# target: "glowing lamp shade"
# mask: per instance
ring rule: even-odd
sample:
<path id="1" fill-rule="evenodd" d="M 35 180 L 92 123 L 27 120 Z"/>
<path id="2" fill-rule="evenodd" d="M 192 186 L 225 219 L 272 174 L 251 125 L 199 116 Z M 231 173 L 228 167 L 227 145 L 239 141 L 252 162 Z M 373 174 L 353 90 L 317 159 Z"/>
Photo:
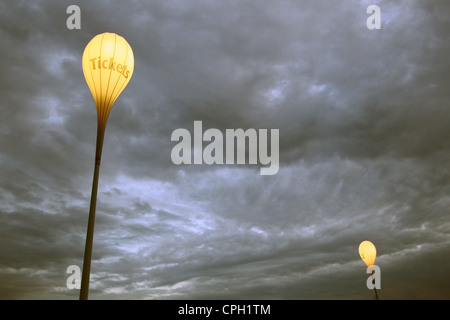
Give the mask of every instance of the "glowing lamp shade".
<path id="1" fill-rule="evenodd" d="M 359 246 L 359 253 L 366 266 L 369 267 L 374 265 L 376 257 L 376 249 L 373 243 L 369 241 L 365 241 L 361 242 Z"/>
<path id="2" fill-rule="evenodd" d="M 134 57 L 132 49 L 126 40 L 122 37 L 113 33 L 104 33 L 96 36 L 89 42 L 84 51 L 82 59 L 83 72 L 87 83 L 93 96 L 97 108 L 98 124 L 105 124 L 112 106 L 129 82 L 133 73 L 134 67 Z"/>

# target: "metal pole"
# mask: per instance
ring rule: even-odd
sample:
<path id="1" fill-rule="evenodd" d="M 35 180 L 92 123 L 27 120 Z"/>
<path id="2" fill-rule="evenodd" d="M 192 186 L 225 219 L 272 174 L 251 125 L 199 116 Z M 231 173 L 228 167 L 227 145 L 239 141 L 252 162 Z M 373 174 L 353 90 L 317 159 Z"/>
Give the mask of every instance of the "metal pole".
<path id="1" fill-rule="evenodd" d="M 376 300 L 379 300 L 376 288 L 375 277 L 372 281 L 372 282 L 374 285 L 374 290 L 376 298 Z M 371 275 L 374 275 L 375 271 L 373 269 Z"/>
<path id="2" fill-rule="evenodd" d="M 80 291 L 80 300 L 88 300 L 89 286 L 90 274 L 92 251 L 94 231 L 95 218 L 98 183 L 100 165 L 101 161 L 101 157 L 105 126 L 98 123 L 96 150 L 95 165 L 92 188 L 90 204 L 88 223 L 85 247 L 84 259 L 83 266 L 81 286 Z"/>

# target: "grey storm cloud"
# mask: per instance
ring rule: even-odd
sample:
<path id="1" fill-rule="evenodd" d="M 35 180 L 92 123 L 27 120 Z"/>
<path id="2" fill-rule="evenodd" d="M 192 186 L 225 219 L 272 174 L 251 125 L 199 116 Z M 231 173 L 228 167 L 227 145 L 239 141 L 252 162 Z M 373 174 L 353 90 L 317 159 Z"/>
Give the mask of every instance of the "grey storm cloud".
<path id="1" fill-rule="evenodd" d="M 96 124 L 95 105 L 82 73 L 81 57 L 86 44 L 98 33 L 115 32 L 128 40 L 136 57 L 133 77 L 113 108 L 107 125 L 100 176 L 91 276 L 90 299 L 373 299 L 373 293 L 367 289 L 365 267 L 358 254 L 359 242 L 370 239 L 378 249 L 377 265 L 382 269 L 381 299 L 449 299 L 450 287 L 443 276 L 449 269 L 450 148 L 449 103 L 450 40 L 448 33 L 450 4 L 440 1 L 380 1 L 382 30 L 368 30 L 366 9 L 372 1 L 157 1 L 2 1 L 0 5 L 0 58 L 3 63 L 0 84 L 0 299 L 77 299 L 79 291 L 66 288 L 68 265 L 82 265 L 94 160 Z M 257 165 L 176 165 L 171 162 L 172 132 L 181 127 L 192 132 L 194 120 L 202 120 L 204 129 L 280 129 L 280 171 L 274 176 L 261 176 Z M 66 7 L 74 4 L 81 8 L 81 30 L 68 30 Z"/>

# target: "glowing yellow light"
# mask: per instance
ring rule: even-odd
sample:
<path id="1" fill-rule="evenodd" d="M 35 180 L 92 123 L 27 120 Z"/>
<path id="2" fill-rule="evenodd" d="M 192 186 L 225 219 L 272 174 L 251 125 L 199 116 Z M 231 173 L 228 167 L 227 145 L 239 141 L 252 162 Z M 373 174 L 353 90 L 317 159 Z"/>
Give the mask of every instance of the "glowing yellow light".
<path id="1" fill-rule="evenodd" d="M 376 257 L 376 249 L 372 242 L 366 240 L 366 241 L 361 242 L 359 246 L 359 253 L 366 266 L 369 267 L 374 265 Z"/>
<path id="2" fill-rule="evenodd" d="M 97 108 L 98 124 L 105 124 L 112 106 L 129 82 L 133 73 L 134 67 L 134 57 L 132 49 L 126 40 L 122 37 L 113 33 L 104 33 L 96 36 L 89 42 L 84 51 L 82 61 L 83 70 L 86 80 L 94 99 Z"/>

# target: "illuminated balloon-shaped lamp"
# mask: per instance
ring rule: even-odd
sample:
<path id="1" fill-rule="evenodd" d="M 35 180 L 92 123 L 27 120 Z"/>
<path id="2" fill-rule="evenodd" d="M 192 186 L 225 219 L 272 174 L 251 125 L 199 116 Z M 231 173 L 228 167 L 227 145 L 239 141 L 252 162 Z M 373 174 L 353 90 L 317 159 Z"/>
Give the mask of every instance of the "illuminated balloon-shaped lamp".
<path id="1" fill-rule="evenodd" d="M 90 205 L 85 250 L 82 277 L 80 292 L 80 300 L 87 300 L 88 296 L 90 272 L 96 205 L 99 171 L 106 124 L 111 108 L 130 80 L 134 69 L 134 57 L 132 49 L 126 40 L 122 37 L 113 33 L 104 33 L 96 36 L 88 43 L 84 51 L 82 59 L 82 65 L 84 74 L 86 81 L 95 101 L 97 112 L 97 136 L 96 145 L 95 164 Z"/>
<path id="2" fill-rule="evenodd" d="M 367 240 L 364 241 L 359 244 L 359 253 L 361 258 L 364 262 L 371 272 L 372 276 L 374 273 L 373 266 L 375 263 L 376 256 L 377 252 L 376 253 L 376 248 L 373 243 Z M 378 299 L 378 295 L 375 287 L 374 289 L 377 301 Z"/>

